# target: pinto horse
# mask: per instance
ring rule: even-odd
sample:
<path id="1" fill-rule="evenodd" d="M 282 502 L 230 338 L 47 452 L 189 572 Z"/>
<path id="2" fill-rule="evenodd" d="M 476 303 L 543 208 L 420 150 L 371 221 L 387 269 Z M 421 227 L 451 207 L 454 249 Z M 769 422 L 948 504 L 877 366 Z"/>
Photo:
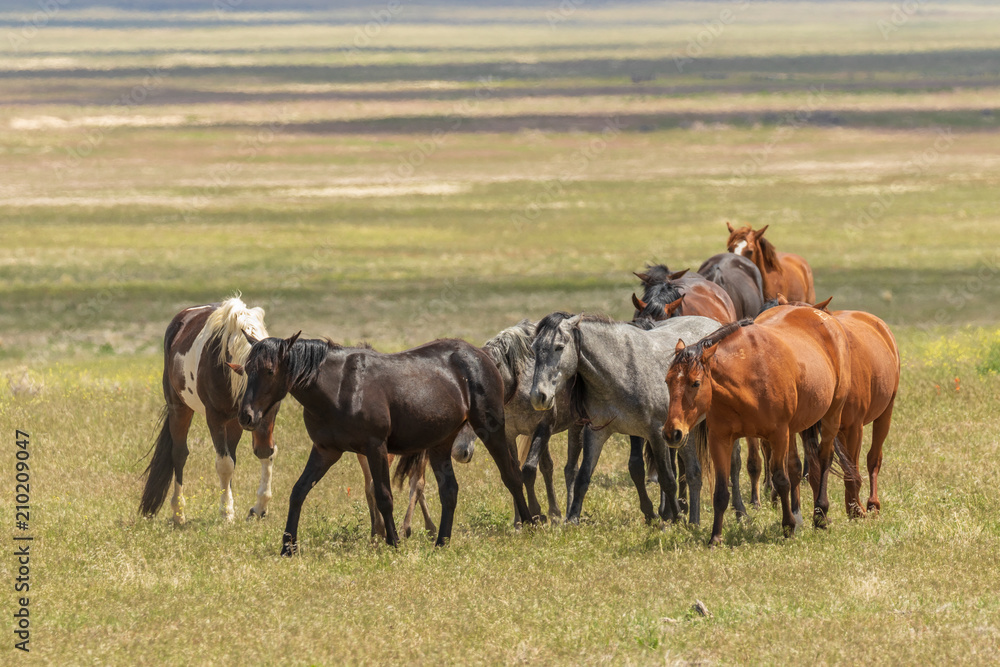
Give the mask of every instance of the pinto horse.
<path id="1" fill-rule="evenodd" d="M 632 302 L 636 310 L 633 319 L 648 317 L 657 322 L 675 316 L 700 316 L 712 318 L 722 325 L 736 320 L 736 311 L 731 299 L 724 289 L 697 273 L 689 274 L 687 270 L 671 273 L 665 265 L 647 266 L 646 272 L 634 274 L 641 280 L 644 287 L 644 295 L 641 300 L 633 293 Z"/>
<path id="2" fill-rule="evenodd" d="M 228 520 L 233 520 L 234 513 L 231 483 L 235 468 L 235 455 L 242 431 L 236 418 L 246 381 L 226 366 L 226 362 L 241 364 L 251 350 L 243 331 L 258 337 L 267 337 L 262 308 L 248 309 L 242 300 L 234 297 L 221 303 L 187 308 L 176 315 L 167 327 L 164 339 L 164 366 L 162 384 L 166 403 L 161 416 L 162 428 L 154 446 L 152 458 L 145 471 L 146 481 L 140 503 L 140 514 L 153 516 L 163 504 L 173 480 L 172 517 L 176 524 L 184 524 L 183 472 L 188 454 L 187 435 L 195 411 L 205 417 L 216 451 L 216 467 L 221 489 L 220 513 Z M 260 460 L 262 468 L 256 503 L 249 511 L 249 516 L 264 517 L 271 497 L 272 466 L 275 452 L 273 428 L 279 405 L 275 402 L 262 417 L 260 428 L 253 434 L 253 451 Z"/>
<path id="3" fill-rule="evenodd" d="M 388 454 L 415 455 L 426 451 L 437 480 L 443 510 L 436 545 L 443 546 L 451 535 L 458 488 L 450 458 L 456 437 L 468 423 L 490 452 L 521 516 L 532 522 L 524 496 L 520 471 L 504 438 L 503 382 L 493 362 L 484 351 L 460 340 L 439 340 L 395 354 L 382 354 L 368 348 L 347 348 L 326 340 L 299 340 L 297 334 L 287 339 L 271 338 L 255 341 L 244 364 L 233 369 L 246 374 L 247 382 L 239 413 L 239 424 L 250 431 L 260 428 L 267 413 L 289 393 L 302 405 L 304 422 L 313 444 L 307 464 L 292 490 L 281 554 L 289 557 L 297 551 L 297 531 L 302 505 L 310 490 L 347 451 L 365 455 L 372 472 L 376 502 L 386 528 L 386 543 L 397 547 L 399 539 L 392 513 L 393 504 Z"/>
<path id="4" fill-rule="evenodd" d="M 851 388 L 844 407 L 838 439 L 845 446 L 842 455 L 846 462 L 844 474 L 846 511 L 850 518 L 864 517 L 867 512 L 878 512 L 880 508 L 877 479 L 881 467 L 883 446 L 889 430 L 900 377 L 900 356 L 894 336 L 885 322 L 872 314 L 861 311 L 838 310 L 829 313 L 843 325 L 849 341 L 851 362 Z M 864 425 L 873 424 L 871 445 L 867 457 L 870 493 L 867 503 L 863 506 L 860 497 L 861 480 L 858 472 Z M 825 310 L 829 300 L 813 307 Z"/>
<path id="5" fill-rule="evenodd" d="M 742 255 L 727 252 L 714 255 L 701 264 L 697 272 L 708 280 L 718 285 L 729 295 L 735 310 L 735 320 L 755 317 L 764 309 L 763 282 L 760 271 L 754 263 Z"/>
<path id="6" fill-rule="evenodd" d="M 736 229 L 727 221 L 727 226 L 730 232 L 727 242 L 729 252 L 746 257 L 757 266 L 761 274 L 764 298 L 768 300 L 775 299 L 778 293 L 782 293 L 791 301 L 807 301 L 811 303 L 815 301 L 815 293 L 812 270 L 808 263 L 799 255 L 777 251 L 771 242 L 763 237 L 769 226 L 754 231 L 749 225 Z"/>
<path id="7" fill-rule="evenodd" d="M 666 376 L 669 398 L 669 414 L 662 430 L 669 443 L 679 443 L 695 425 L 705 419 L 708 427 L 708 445 L 717 472 L 713 502 L 715 515 L 710 545 L 721 544 L 722 522 L 730 498 L 722 467 L 729 461 L 734 440 L 739 437 L 754 436 L 766 439 L 771 445 L 770 465 L 772 482 L 782 501 L 782 524 L 787 537 L 792 535 L 801 516 L 798 506 L 792 506 L 791 487 L 798 484 L 796 469 L 789 480 L 786 458 L 795 433 L 803 432 L 820 422 L 819 466 L 811 466 L 809 475 L 814 497 L 814 526 L 825 527 L 829 505 L 827 482 L 842 414 L 850 387 L 850 361 L 847 337 L 839 321 L 820 310 L 781 306 L 763 312 L 757 319 L 729 324 L 690 347 L 678 340 L 675 359 Z"/>

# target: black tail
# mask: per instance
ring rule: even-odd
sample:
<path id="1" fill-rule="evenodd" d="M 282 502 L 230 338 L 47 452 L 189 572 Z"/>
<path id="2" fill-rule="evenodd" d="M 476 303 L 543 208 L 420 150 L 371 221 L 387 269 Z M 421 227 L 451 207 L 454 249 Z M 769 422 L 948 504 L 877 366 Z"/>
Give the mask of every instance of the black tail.
<path id="1" fill-rule="evenodd" d="M 818 445 L 820 440 L 821 422 L 818 422 L 803 433 L 803 444 L 809 467 L 815 465 L 817 470 L 821 470 Z M 856 479 L 860 484 L 860 477 L 856 468 L 848 458 L 839 437 L 834 439 L 834 448 L 840 467 L 839 471 L 835 466 L 831 465 L 830 471 L 835 477 Z"/>
<path id="2" fill-rule="evenodd" d="M 393 477 L 393 482 L 397 487 L 401 489 L 405 480 L 421 468 L 426 465 L 428 458 L 427 452 L 425 451 L 416 454 L 404 455 L 399 457 Z"/>
<path id="3" fill-rule="evenodd" d="M 152 516 L 159 510 L 166 498 L 174 475 L 173 444 L 167 417 L 167 407 L 164 406 L 159 419 L 160 433 L 152 449 L 152 458 L 144 473 L 146 477 L 146 483 L 141 497 L 139 513 L 147 517 Z"/>

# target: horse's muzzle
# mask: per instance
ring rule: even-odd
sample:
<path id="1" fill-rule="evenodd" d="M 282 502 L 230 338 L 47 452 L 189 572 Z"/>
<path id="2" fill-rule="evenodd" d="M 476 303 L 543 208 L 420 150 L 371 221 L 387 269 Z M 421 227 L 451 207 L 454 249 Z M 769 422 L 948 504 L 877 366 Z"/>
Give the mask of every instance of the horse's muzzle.
<path id="1" fill-rule="evenodd" d="M 663 435 L 668 445 L 674 448 L 679 447 L 683 441 L 686 435 L 686 433 L 677 428 L 671 429 L 665 426 L 663 430 Z"/>
<path id="2" fill-rule="evenodd" d="M 238 418 L 239 425 L 245 430 L 254 431 L 259 424 L 261 417 L 259 413 L 255 413 L 251 408 L 247 407 L 240 411 Z"/>
<path id="3" fill-rule="evenodd" d="M 532 407 L 537 411 L 545 411 L 553 409 L 554 399 L 542 390 L 535 390 L 531 392 L 530 397 Z"/>

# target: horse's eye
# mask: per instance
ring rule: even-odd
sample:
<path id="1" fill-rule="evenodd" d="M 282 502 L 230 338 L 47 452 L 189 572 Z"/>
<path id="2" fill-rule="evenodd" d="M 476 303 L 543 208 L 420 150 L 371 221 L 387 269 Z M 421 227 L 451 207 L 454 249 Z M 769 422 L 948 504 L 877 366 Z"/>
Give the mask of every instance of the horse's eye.
<path id="1" fill-rule="evenodd" d="M 696 389 L 700 387 L 701 385 L 701 381 L 694 381 L 691 385 L 691 387 Z"/>
<path id="2" fill-rule="evenodd" d="M 267 372 L 268 376 L 274 376 L 275 373 L 273 368 L 267 368 Z"/>
<path id="3" fill-rule="evenodd" d="M 556 352 L 561 352 L 564 350 L 565 346 L 563 345 L 555 345 L 552 349 Z"/>

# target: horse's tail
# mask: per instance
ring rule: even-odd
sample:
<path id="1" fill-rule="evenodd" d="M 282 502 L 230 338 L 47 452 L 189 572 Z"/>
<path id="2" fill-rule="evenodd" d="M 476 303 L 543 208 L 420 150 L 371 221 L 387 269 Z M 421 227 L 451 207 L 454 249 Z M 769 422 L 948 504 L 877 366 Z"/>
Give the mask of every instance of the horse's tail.
<path id="1" fill-rule="evenodd" d="M 816 466 L 816 470 L 820 470 L 819 446 L 821 423 L 818 422 L 802 433 L 803 446 L 809 466 Z M 831 465 L 830 472 L 841 479 L 847 477 L 860 480 L 857 469 L 849 459 L 838 437 L 834 439 L 834 448 L 840 467 L 839 471 L 835 466 Z M 790 442 L 788 446 L 794 446 L 794 442 Z"/>
<path id="2" fill-rule="evenodd" d="M 526 435 L 519 435 L 516 437 L 517 449 L 517 453 L 519 465 L 523 467 L 529 455 L 532 438 Z"/>
<path id="3" fill-rule="evenodd" d="M 399 456 L 395 471 L 393 477 L 393 483 L 400 489 L 402 489 L 404 481 L 413 474 L 424 467 L 429 459 L 426 450 L 418 453 Z"/>
<path id="4" fill-rule="evenodd" d="M 173 443 L 170 431 L 168 416 L 168 409 L 165 405 L 161 412 L 158 423 L 161 427 L 159 435 L 152 448 L 152 457 L 143 475 L 147 478 L 140 502 L 139 513 L 150 518 L 159 510 L 166 498 L 174 475 L 173 451 Z"/>
<path id="5" fill-rule="evenodd" d="M 695 450 L 702 472 L 702 481 L 707 480 L 707 486 L 710 496 L 714 494 L 715 480 L 715 474 L 713 460 L 710 453 L 708 445 L 707 428 L 707 423 L 703 421 L 702 423 L 698 425 L 689 433 L 689 437 L 695 438 Z"/>
<path id="6" fill-rule="evenodd" d="M 831 466 L 831 472 L 835 475 L 844 479 L 850 479 L 860 486 L 861 478 L 858 469 L 849 458 L 838 436 L 834 442 L 834 447 L 839 465 L 839 471 L 835 466 Z"/>

